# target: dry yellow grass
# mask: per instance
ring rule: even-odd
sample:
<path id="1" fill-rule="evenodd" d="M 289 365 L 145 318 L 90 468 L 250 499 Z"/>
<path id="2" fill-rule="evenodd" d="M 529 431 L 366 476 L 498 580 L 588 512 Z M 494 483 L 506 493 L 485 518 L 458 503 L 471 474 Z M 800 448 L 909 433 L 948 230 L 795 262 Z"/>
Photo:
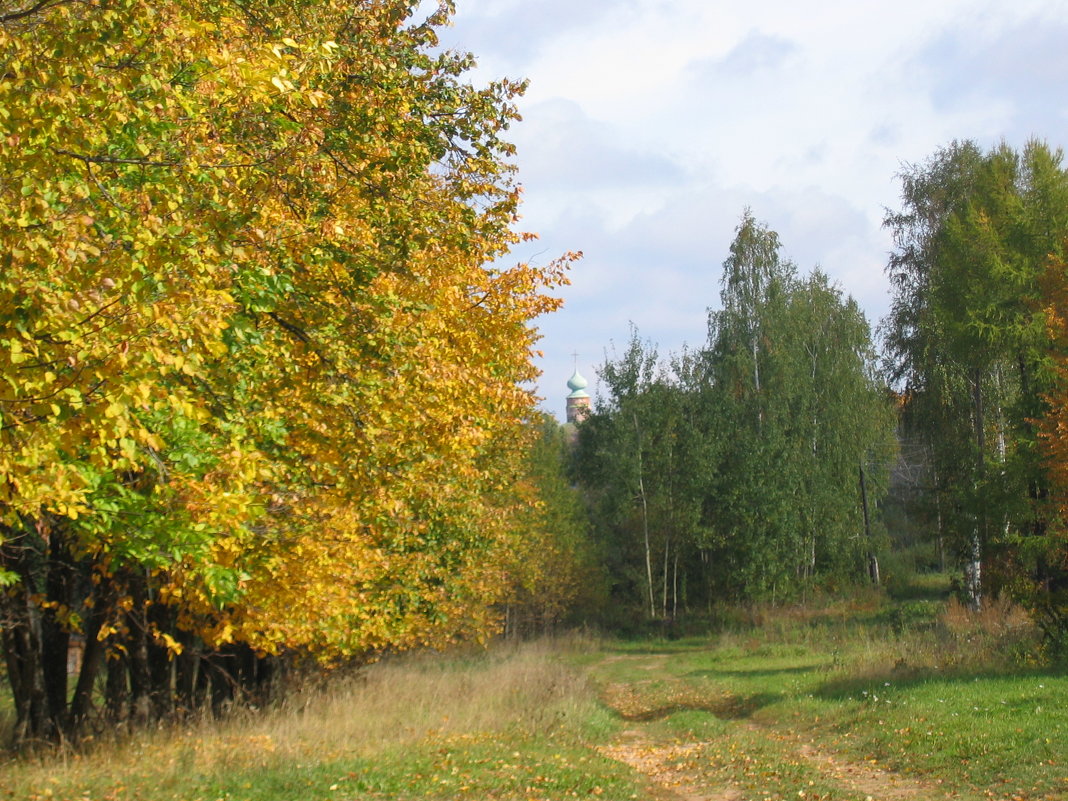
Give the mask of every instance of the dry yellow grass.
<path id="1" fill-rule="evenodd" d="M 354 756 L 366 757 L 436 738 L 501 734 L 535 735 L 556 728 L 562 721 L 580 719 L 595 703 L 594 692 L 582 675 L 560 662 L 561 653 L 577 645 L 558 641 L 499 646 L 461 658 L 409 655 L 372 665 L 351 676 L 337 676 L 320 688 L 296 691 L 276 708 L 238 713 L 227 719 L 137 733 L 135 738 L 90 743 L 81 753 L 53 752 L 0 764 L 0 799 L 5 789 L 54 786 L 66 796 L 79 785 L 144 781 L 147 775 L 160 784 L 178 783 L 188 774 L 217 775 L 284 764 L 314 763 Z"/>
<path id="2" fill-rule="evenodd" d="M 1027 612 L 1023 607 L 1007 598 L 997 598 L 986 601 L 978 610 L 972 609 L 954 597 L 949 600 L 940 616 L 940 621 L 947 631 L 958 636 L 981 634 L 986 636 L 1001 637 L 1032 628 L 1034 624 Z"/>

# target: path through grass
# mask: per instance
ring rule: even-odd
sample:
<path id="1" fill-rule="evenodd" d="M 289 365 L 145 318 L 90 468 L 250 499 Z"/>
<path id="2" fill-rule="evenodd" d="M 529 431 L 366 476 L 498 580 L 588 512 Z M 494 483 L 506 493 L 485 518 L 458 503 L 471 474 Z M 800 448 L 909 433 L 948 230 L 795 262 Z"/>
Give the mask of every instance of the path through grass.
<path id="1" fill-rule="evenodd" d="M 1068 797 L 1068 679 L 1062 671 L 1021 669 L 1010 656 L 1011 648 L 1023 635 L 1018 626 L 961 618 L 956 610 L 901 625 L 890 615 L 808 615 L 734 635 L 660 643 L 621 643 L 607 647 L 587 668 L 600 687 L 603 698 L 626 724 L 624 732 L 602 752 L 631 765 L 677 799 L 965 799 L 1062 799 Z"/>
<path id="2" fill-rule="evenodd" d="M 324 692 L 309 691 L 290 698 L 283 707 L 233 720 L 155 732 L 128 742 L 102 742 L 84 752 L 0 763 L 0 799 L 83 801 L 364 801 L 383 799 L 567 799 L 582 798 L 729 801 L 800 798 L 845 801 L 929 799 L 1040 801 L 1068 798 L 1068 676 L 1059 671 L 1020 667 L 1012 654 L 1025 635 L 1007 611 L 995 620 L 971 620 L 959 610 L 899 607 L 764 612 L 732 633 L 674 641 L 537 643 L 458 658 L 410 659 L 379 665 Z"/>

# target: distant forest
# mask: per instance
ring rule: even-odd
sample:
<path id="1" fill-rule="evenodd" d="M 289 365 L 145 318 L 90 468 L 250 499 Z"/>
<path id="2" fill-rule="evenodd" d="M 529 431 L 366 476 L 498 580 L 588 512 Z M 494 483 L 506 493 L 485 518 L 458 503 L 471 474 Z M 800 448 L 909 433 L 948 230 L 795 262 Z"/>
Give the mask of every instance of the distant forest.
<path id="1" fill-rule="evenodd" d="M 854 584 L 890 581 L 905 571 L 952 571 L 962 599 L 977 607 L 985 597 L 1007 594 L 1027 604 L 1055 647 L 1063 647 L 1068 628 L 1068 551 L 1064 521 L 1068 459 L 1066 430 L 1068 178 L 1060 153 L 1035 140 L 1020 153 L 1004 145 L 987 152 L 969 142 L 956 142 L 902 173 L 902 207 L 885 218 L 895 244 L 887 269 L 893 289 L 891 312 L 874 333 L 855 302 L 817 270 L 806 274 L 782 257 L 778 236 L 745 211 L 724 264 L 720 311 L 710 312 L 705 346 L 664 356 L 634 332 L 626 350 L 599 368 L 601 392 L 567 459 L 608 574 L 611 597 L 653 619 L 667 619 L 725 601 L 784 600 Z"/>

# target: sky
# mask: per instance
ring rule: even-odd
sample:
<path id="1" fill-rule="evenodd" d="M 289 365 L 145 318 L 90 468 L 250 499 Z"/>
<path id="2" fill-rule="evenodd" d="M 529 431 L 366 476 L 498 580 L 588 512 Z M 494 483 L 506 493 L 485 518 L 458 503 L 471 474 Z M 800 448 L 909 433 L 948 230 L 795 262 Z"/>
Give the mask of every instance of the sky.
<path id="1" fill-rule="evenodd" d="M 988 148 L 1003 140 L 1017 149 L 1033 138 L 1068 147 L 1068 0 L 747 0 L 457 0 L 453 26 L 441 32 L 442 45 L 475 53 L 479 65 L 470 77 L 476 84 L 502 77 L 530 80 L 519 106 L 523 121 L 511 129 L 524 195 L 521 229 L 539 234 L 539 241 L 514 253 L 513 259 L 544 264 L 572 249 L 585 254 L 571 272 L 562 310 L 539 320 L 542 407 L 562 418 L 567 381 L 576 363 L 595 393 L 598 367 L 627 345 L 632 327 L 663 354 L 705 344 L 708 309 L 718 307 L 722 265 L 744 208 L 779 234 L 784 254 L 804 273 L 818 266 L 859 303 L 875 327 L 890 305 L 884 269 L 892 243 L 882 224 L 886 211 L 900 209 L 899 173 L 955 140 L 971 139 Z"/>

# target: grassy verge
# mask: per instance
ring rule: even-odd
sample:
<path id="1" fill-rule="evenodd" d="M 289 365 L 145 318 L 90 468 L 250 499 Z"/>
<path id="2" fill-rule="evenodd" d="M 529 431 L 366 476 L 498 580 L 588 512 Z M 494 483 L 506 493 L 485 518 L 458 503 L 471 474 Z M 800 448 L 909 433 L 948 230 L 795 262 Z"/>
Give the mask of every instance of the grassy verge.
<path id="1" fill-rule="evenodd" d="M 228 720 L 140 734 L 134 740 L 93 743 L 86 751 L 0 763 L 0 799 L 79 801 L 357 801 L 361 799 L 477 799 L 665 798 L 680 794 L 714 798 L 864 801 L 868 798 L 1033 801 L 1068 797 L 1068 674 L 1026 661 L 1034 649 L 1033 633 L 1018 609 L 994 605 L 977 615 L 931 596 L 912 596 L 889 603 L 876 596 L 801 608 L 732 610 L 720 634 L 675 640 L 527 644 L 464 657 L 409 658 L 374 666 L 358 676 L 291 696 L 283 707 Z"/>
<path id="2" fill-rule="evenodd" d="M 321 693 L 310 692 L 289 699 L 285 707 L 229 721 L 149 733 L 127 742 L 101 743 L 82 753 L 0 764 L 0 798 L 111 801 L 249 801 L 381 799 L 526 798 L 562 799 L 601 795 L 624 799 L 639 796 L 639 776 L 588 747 L 611 737 L 619 724 L 598 702 L 586 678 L 561 662 L 559 645 L 541 643 L 458 659 L 409 659 L 376 666 Z"/>

